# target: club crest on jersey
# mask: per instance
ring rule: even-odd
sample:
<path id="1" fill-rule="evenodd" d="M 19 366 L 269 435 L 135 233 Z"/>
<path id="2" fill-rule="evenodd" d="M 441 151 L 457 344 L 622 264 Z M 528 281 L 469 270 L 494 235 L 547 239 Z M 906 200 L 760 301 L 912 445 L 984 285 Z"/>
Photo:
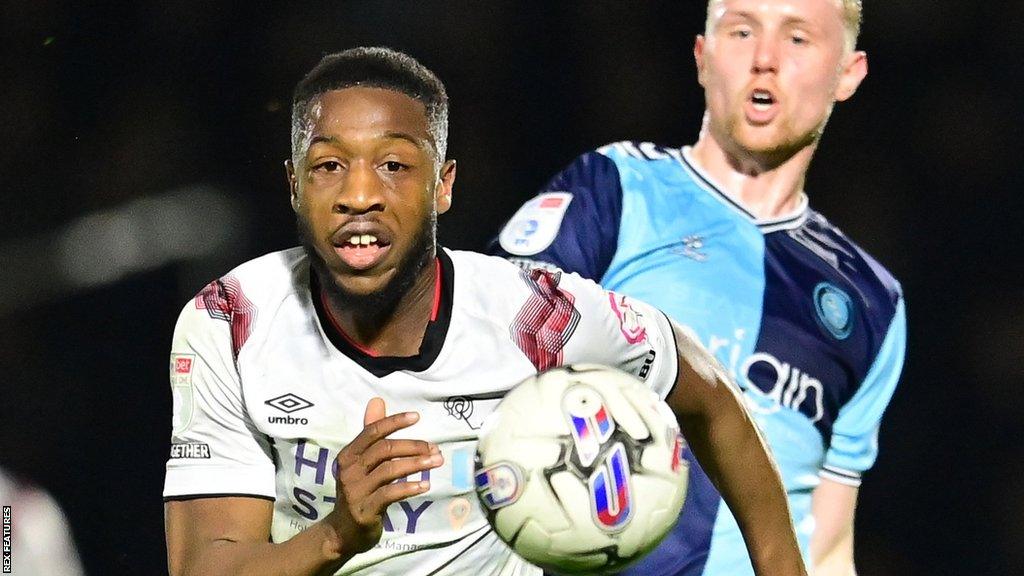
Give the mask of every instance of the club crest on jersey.
<path id="1" fill-rule="evenodd" d="M 814 289 L 813 297 L 818 319 L 821 324 L 831 335 L 840 340 L 847 338 L 851 333 L 853 321 L 852 301 L 847 293 L 827 282 L 818 284 Z"/>
<path id="2" fill-rule="evenodd" d="M 610 439 L 615 428 L 615 423 L 600 394 L 590 386 L 578 385 L 568 388 L 563 397 L 563 410 L 582 466 L 588 467 L 595 461 L 603 445 Z"/>
<path id="3" fill-rule="evenodd" d="M 502 248 L 514 256 L 528 256 L 537 254 L 550 246 L 556 238 L 566 211 L 573 198 L 572 194 L 567 192 L 549 192 L 541 194 L 524 204 L 508 222 L 499 235 L 499 242 Z"/>
<path id="4" fill-rule="evenodd" d="M 464 396 L 453 396 L 445 399 L 443 406 L 446 412 L 455 419 L 464 421 L 470 429 L 477 430 L 481 428 L 482 424 L 482 417 L 473 418 L 475 407 L 474 400 Z"/>
<path id="5" fill-rule="evenodd" d="M 626 297 L 609 291 L 608 296 L 610 306 L 618 319 L 621 332 L 629 344 L 638 344 L 646 341 L 646 330 L 642 321 L 643 316 L 631 306 Z"/>

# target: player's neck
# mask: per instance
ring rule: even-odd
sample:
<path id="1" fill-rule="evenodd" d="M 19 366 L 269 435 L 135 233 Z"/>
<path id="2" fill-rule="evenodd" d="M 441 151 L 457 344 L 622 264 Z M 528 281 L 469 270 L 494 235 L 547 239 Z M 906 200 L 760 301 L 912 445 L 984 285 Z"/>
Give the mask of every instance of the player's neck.
<path id="1" fill-rule="evenodd" d="M 419 353 L 426 329 L 436 310 L 440 277 L 440 267 L 435 258 L 421 271 L 412 285 L 389 310 L 383 311 L 355 311 L 350 307 L 343 307 L 327 294 L 324 301 L 333 320 L 345 339 L 372 356 L 404 357 L 413 356 Z"/>
<path id="2" fill-rule="evenodd" d="M 754 157 L 731 154 L 722 148 L 707 130 L 703 130 L 696 144 L 692 147 L 691 158 L 725 193 L 739 203 L 759 220 L 775 219 L 793 213 L 801 204 L 806 173 L 815 149 L 815 145 L 806 146 L 794 155 L 776 165 L 761 161 Z"/>

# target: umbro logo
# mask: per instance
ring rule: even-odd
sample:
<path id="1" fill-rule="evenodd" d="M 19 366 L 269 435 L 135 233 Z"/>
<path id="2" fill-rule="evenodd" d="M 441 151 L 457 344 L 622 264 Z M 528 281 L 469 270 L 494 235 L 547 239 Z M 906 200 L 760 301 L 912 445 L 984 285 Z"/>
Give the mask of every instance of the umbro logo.
<path id="1" fill-rule="evenodd" d="M 268 422 L 274 424 L 308 424 L 308 418 L 296 417 L 291 416 L 292 413 L 312 407 L 314 404 L 292 393 L 288 393 L 278 397 L 265 401 L 265 404 L 285 413 L 287 416 L 268 416 Z"/>

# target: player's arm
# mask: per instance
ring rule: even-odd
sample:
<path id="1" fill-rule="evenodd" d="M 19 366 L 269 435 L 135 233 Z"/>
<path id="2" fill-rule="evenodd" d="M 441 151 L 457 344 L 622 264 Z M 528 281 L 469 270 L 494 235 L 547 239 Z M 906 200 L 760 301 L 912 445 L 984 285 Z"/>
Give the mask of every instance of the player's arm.
<path id="1" fill-rule="evenodd" d="M 814 576 L 856 576 L 854 562 L 854 517 L 859 488 L 823 478 L 812 494 L 812 513 L 815 519 L 815 529 L 810 542 L 810 554 Z"/>
<path id="2" fill-rule="evenodd" d="M 269 542 L 273 507 L 271 501 L 242 497 L 205 498 L 168 501 L 165 507 L 169 573 L 173 576 L 271 576 L 307 576 L 333 573 L 356 554 L 368 550 L 378 542 L 383 530 L 382 515 L 389 504 L 429 491 L 429 482 L 394 482 L 399 479 L 442 465 L 443 460 L 436 446 L 423 441 L 388 439 L 390 434 L 410 426 L 418 420 L 418 414 L 407 412 L 385 417 L 384 401 L 376 397 L 367 405 L 362 432 L 338 454 L 337 461 L 339 467 L 335 507 L 326 517 L 287 541 L 277 544 Z"/>
<path id="3" fill-rule="evenodd" d="M 336 534 L 326 522 L 319 522 L 282 544 L 273 544 L 269 542 L 273 503 L 259 498 L 237 497 L 216 497 L 166 502 L 165 507 L 165 525 L 168 556 L 168 569 L 171 576 L 252 574 L 301 575 L 316 574 L 322 569 L 339 565 L 342 558 L 340 542 Z"/>
<path id="4" fill-rule="evenodd" d="M 679 353 L 679 365 L 677 381 L 666 401 L 676 414 L 682 431 L 691 449 L 735 516 L 742 532 L 756 573 L 760 576 L 772 575 L 789 576 L 806 574 L 790 515 L 785 492 L 778 472 L 765 444 L 736 391 L 713 357 L 701 346 L 694 335 L 673 322 L 672 327 Z"/>
<path id="5" fill-rule="evenodd" d="M 487 248 L 487 252 L 510 260 L 524 267 L 532 267 L 542 263 L 551 264 L 567 272 L 574 272 L 598 282 L 605 274 L 617 248 L 619 224 L 622 210 L 622 188 L 618 169 L 614 161 L 597 151 L 582 154 L 550 180 L 535 197 L 527 201 L 504 226 L 498 237 L 493 240 Z"/>

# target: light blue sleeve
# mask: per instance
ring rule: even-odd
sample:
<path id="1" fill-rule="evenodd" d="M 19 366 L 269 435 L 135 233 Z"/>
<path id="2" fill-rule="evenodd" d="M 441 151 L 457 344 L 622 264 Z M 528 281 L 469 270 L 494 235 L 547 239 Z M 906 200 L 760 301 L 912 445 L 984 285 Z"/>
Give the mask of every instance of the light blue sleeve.
<path id="1" fill-rule="evenodd" d="M 878 451 L 878 431 L 883 414 L 890 401 L 902 372 L 906 347 L 906 317 L 904 301 L 901 296 L 882 345 L 862 385 L 847 404 L 841 409 L 833 427 L 831 444 L 827 451 L 821 477 L 852 486 L 859 486 L 861 474 L 874 464 Z"/>

